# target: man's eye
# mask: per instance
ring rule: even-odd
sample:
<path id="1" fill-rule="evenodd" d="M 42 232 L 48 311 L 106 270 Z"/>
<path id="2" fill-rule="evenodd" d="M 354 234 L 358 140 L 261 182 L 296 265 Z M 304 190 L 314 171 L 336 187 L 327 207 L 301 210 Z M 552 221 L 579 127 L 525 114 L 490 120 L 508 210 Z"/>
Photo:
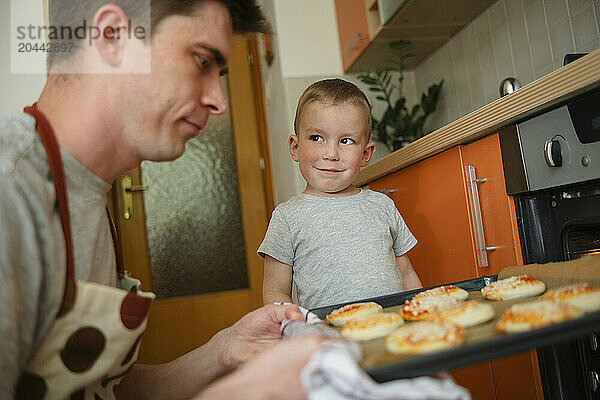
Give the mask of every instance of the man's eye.
<path id="1" fill-rule="evenodd" d="M 309 138 L 310 141 L 314 141 L 321 142 L 323 141 L 323 138 L 321 136 L 317 135 L 311 135 Z"/>
<path id="2" fill-rule="evenodd" d="M 342 138 L 340 141 L 341 144 L 353 144 L 356 142 L 353 139 L 349 138 Z"/>
<path id="3" fill-rule="evenodd" d="M 210 60 L 205 57 L 198 54 L 196 54 L 196 59 L 197 59 L 200 66 L 204 69 L 208 68 L 210 65 Z"/>

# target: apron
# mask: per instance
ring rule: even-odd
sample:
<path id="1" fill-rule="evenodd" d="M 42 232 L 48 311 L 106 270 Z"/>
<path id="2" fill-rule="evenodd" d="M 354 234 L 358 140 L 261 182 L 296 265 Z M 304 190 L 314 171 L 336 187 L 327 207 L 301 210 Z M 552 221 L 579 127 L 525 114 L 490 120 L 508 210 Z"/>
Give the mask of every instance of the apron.
<path id="1" fill-rule="evenodd" d="M 75 280 L 73 249 L 65 176 L 58 144 L 50 123 L 35 105 L 23 109 L 36 119 L 36 128 L 45 147 L 55 188 L 67 253 L 67 265 L 65 291 L 61 307 L 47 334 L 19 379 L 16 390 L 18 399 L 36 400 L 41 399 L 83 399 L 100 400 L 115 399 L 114 389 L 131 368 L 137 358 L 141 338 L 147 322 L 147 315 L 155 294 L 138 291 L 139 281 L 128 277 L 124 270 L 115 228 L 109 215 L 119 274 L 119 289 L 91 282 Z"/>

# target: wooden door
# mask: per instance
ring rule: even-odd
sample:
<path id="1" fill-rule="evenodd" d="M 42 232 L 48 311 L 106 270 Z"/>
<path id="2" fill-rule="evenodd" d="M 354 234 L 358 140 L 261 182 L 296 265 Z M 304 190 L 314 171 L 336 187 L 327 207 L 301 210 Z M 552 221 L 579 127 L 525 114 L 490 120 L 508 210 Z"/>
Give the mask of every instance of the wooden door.
<path id="1" fill-rule="evenodd" d="M 148 327 L 143 339 L 139 357 L 139 362 L 156 363 L 171 360 L 204 343 L 218 331 L 232 324 L 246 313 L 260 306 L 262 302 L 262 260 L 255 252 L 266 230 L 271 204 L 267 204 L 265 185 L 265 159 L 268 167 L 268 156 L 264 138 L 259 130 L 263 116 L 256 101 L 262 101 L 262 93 L 257 93 L 261 85 L 255 81 L 257 74 L 251 68 L 258 68 L 258 55 L 254 54 L 254 64 L 250 55 L 256 48 L 253 38 L 234 37 L 228 79 L 231 119 L 239 188 L 239 199 L 246 253 L 248 288 L 157 300 L 151 308 Z M 135 277 L 141 280 L 143 289 L 151 291 L 152 287 L 143 197 L 140 192 L 133 192 L 133 213 L 129 219 L 125 219 L 123 199 L 120 193 L 120 179 L 112 189 L 113 210 L 119 233 L 126 269 Z M 128 172 L 134 186 L 142 183 L 140 168 Z"/>
<path id="2" fill-rule="evenodd" d="M 477 265 L 478 275 L 496 275 L 507 266 L 523 264 L 521 253 L 516 217 L 513 199 L 506 192 L 501 153 L 498 134 L 494 134 L 462 147 L 463 171 L 465 166 L 470 165 L 474 166 L 478 178 L 485 178 L 486 181 L 478 184 L 478 192 L 486 245 L 497 247 L 492 251 L 488 252 L 487 256 L 489 265 L 485 267 Z M 543 395 L 536 351 L 519 354 L 492 361 L 492 367 L 497 400 L 527 399 L 543 399 Z M 470 222 L 474 221 L 470 214 Z M 477 246 L 473 242 L 473 250 Z"/>
<path id="3" fill-rule="evenodd" d="M 342 61 L 344 71 L 347 71 L 369 44 L 369 32 L 367 20 L 367 14 L 364 0 L 335 0 L 335 4 L 339 38 Z"/>

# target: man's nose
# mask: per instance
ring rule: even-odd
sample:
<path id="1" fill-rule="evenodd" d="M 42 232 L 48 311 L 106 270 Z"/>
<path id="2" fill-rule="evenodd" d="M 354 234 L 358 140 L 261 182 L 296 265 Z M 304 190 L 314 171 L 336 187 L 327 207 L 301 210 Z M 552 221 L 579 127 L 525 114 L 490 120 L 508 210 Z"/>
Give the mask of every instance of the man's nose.
<path id="1" fill-rule="evenodd" d="M 219 115 L 225 113 L 227 110 L 227 100 L 222 83 L 221 76 L 210 79 L 204 86 L 200 98 L 201 104 L 209 110 L 210 114 L 215 115 Z"/>

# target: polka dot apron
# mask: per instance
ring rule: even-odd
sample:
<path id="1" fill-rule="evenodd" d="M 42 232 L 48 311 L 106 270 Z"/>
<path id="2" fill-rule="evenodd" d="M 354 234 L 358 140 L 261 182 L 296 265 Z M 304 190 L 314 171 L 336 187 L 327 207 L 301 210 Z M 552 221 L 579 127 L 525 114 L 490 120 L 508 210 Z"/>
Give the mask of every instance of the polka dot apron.
<path id="1" fill-rule="evenodd" d="M 109 217 L 119 272 L 119 288 L 74 279 L 74 263 L 65 177 L 58 144 L 49 122 L 35 104 L 23 110 L 36 118 L 36 127 L 46 150 L 55 187 L 67 253 L 67 272 L 65 290 L 62 305 L 45 338 L 22 374 L 17 385 L 17 399 L 86 399 L 98 400 L 115 398 L 114 388 L 131 368 L 137 357 L 142 334 L 146 326 L 147 315 L 155 294 L 137 291 L 140 282 L 125 275 L 114 225 Z"/>

